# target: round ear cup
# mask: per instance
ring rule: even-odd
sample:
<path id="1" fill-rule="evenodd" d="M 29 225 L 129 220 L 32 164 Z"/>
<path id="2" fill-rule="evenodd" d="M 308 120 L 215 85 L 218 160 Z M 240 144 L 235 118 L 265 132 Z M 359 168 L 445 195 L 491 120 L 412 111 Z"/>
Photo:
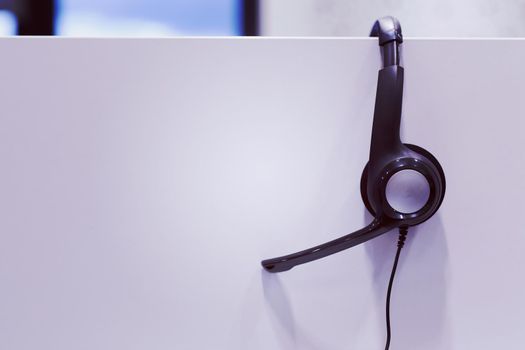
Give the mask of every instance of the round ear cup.
<path id="1" fill-rule="evenodd" d="M 439 200 L 439 206 L 443 200 L 445 192 L 446 183 L 445 176 L 444 172 L 440 164 L 436 158 L 429 152 L 423 148 L 419 146 L 411 144 L 404 144 L 406 147 L 415 152 L 421 154 L 426 158 L 431 161 L 438 171 L 442 181 L 443 185 L 443 190 L 441 196 Z M 362 173 L 361 180 L 360 184 L 361 196 L 366 208 L 370 213 L 371 215 L 375 216 L 375 213 L 368 199 L 367 188 L 367 184 L 368 162 L 364 168 Z"/>

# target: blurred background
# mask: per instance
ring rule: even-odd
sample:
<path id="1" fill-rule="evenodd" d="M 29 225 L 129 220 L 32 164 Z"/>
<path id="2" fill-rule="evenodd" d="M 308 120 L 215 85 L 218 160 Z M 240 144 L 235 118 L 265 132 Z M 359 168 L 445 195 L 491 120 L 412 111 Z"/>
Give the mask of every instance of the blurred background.
<path id="1" fill-rule="evenodd" d="M 445 37 L 525 37 L 525 0 L 315 0 L 15 0 L 0 0 L 0 35 L 122 36 L 225 36 L 248 35 L 283 36 L 367 36 L 371 25 L 377 18 L 388 14 L 396 16 L 401 21 L 406 36 Z"/>

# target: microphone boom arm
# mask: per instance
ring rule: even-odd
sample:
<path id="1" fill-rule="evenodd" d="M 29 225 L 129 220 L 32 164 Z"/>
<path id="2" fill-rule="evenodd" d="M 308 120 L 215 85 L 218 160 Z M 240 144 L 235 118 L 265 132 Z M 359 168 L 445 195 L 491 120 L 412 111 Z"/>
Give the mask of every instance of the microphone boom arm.
<path id="1" fill-rule="evenodd" d="M 261 263 L 266 270 L 273 273 L 286 271 L 298 265 L 317 260 L 357 245 L 374 238 L 387 232 L 395 226 L 393 222 L 388 223 L 383 220 L 374 219 L 369 225 L 359 230 L 328 242 L 299 252 L 279 257 L 263 260 Z"/>

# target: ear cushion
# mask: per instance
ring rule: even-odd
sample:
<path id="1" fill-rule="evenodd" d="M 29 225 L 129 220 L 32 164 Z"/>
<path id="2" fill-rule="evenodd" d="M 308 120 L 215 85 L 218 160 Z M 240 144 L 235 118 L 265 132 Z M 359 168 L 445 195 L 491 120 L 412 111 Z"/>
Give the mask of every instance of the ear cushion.
<path id="1" fill-rule="evenodd" d="M 408 148 L 413 151 L 422 155 L 426 158 L 432 162 L 437 169 L 439 173 L 443 183 L 443 190 L 439 203 L 440 206 L 443 200 L 445 191 L 446 184 L 445 175 L 443 170 L 440 164 L 436 158 L 429 152 L 423 148 L 419 146 L 410 144 L 403 144 Z M 367 209 L 371 215 L 375 216 L 375 213 L 368 199 L 367 188 L 367 183 L 368 175 L 367 177 L 368 169 L 368 162 L 364 168 L 362 173 L 360 186 L 361 194 L 362 199 Z"/>

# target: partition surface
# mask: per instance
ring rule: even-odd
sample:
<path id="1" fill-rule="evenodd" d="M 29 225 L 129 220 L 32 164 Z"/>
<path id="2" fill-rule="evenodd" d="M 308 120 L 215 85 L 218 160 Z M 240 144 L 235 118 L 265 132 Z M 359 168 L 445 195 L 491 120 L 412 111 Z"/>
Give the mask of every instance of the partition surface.
<path id="1" fill-rule="evenodd" d="M 384 303 L 387 283 L 396 247 L 396 231 L 349 250 L 277 275 L 262 271 L 259 260 L 300 250 L 361 228 L 371 220 L 360 199 L 359 182 L 368 154 L 378 68 L 381 56 L 375 39 L 98 39 L 17 38 L 0 40 L 0 162 L 0 348 L 12 350 L 151 349 L 299 349 L 303 350 L 382 349 L 385 340 Z M 393 349 L 520 349 L 524 342 L 525 278 L 523 273 L 525 234 L 519 223 L 524 211 L 525 177 L 523 98 L 525 40 L 413 40 L 404 42 L 405 90 L 401 139 L 428 149 L 441 161 L 447 176 L 447 193 L 441 209 L 431 220 L 410 231 L 400 262 L 392 299 Z"/>

